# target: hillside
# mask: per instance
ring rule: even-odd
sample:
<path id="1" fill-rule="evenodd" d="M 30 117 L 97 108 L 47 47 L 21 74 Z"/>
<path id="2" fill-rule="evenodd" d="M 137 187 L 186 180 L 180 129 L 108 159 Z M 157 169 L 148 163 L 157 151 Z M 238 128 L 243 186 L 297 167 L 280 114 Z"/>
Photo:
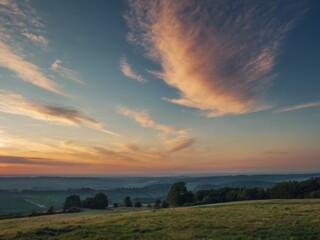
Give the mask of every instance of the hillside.
<path id="1" fill-rule="evenodd" d="M 0 239 L 100 239 L 215 239 L 320 239 L 320 199 L 304 199 L 302 200 L 273 200 L 238 202 L 198 206 L 194 207 L 156 210 L 143 210 L 139 211 L 122 209 L 97 211 L 87 211 L 75 214 L 62 214 L 27 218 L 0 220 Z"/>
<path id="2" fill-rule="evenodd" d="M 125 197 L 129 196 L 133 199 L 137 198 L 146 203 L 152 203 L 157 199 L 163 199 L 167 194 L 172 184 L 179 181 L 185 182 L 188 189 L 195 193 L 200 190 L 205 189 L 218 189 L 226 187 L 239 188 L 245 187 L 250 188 L 269 188 L 280 182 L 287 181 L 301 181 L 315 177 L 319 177 L 320 173 L 312 174 L 276 174 L 213 176 L 194 176 L 184 177 L 180 176 L 164 177 L 68 177 L 0 177 L 0 214 L 21 213 L 36 211 L 42 211 L 52 206 L 56 209 L 61 209 L 64 201 L 66 197 L 72 194 L 78 195 L 83 199 L 88 197 L 92 197 L 96 194 L 102 192 L 107 195 L 110 203 L 118 202 L 122 202 Z"/>

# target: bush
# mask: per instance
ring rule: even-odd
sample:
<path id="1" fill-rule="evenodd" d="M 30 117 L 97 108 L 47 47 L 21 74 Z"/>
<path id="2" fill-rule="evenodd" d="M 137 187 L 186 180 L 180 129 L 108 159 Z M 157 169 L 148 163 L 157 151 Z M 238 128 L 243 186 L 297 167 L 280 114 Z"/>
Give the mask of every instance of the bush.
<path id="1" fill-rule="evenodd" d="M 166 200 L 163 200 L 161 203 L 161 208 L 168 208 L 169 206 L 169 205 Z"/>
<path id="2" fill-rule="evenodd" d="M 309 196 L 311 198 L 320 198 L 320 190 L 316 190 L 316 191 L 311 192 Z"/>
<path id="3" fill-rule="evenodd" d="M 99 193 L 95 195 L 94 199 L 95 205 L 95 209 L 103 209 L 108 207 L 108 197 L 103 193 Z"/>
<path id="4" fill-rule="evenodd" d="M 82 206 L 80 198 L 78 195 L 72 195 L 68 196 L 65 200 L 64 207 L 65 210 L 71 208 L 81 208 Z"/>
<path id="5" fill-rule="evenodd" d="M 48 214 L 49 215 L 54 213 L 54 209 L 52 205 L 46 212 L 46 214 Z"/>
<path id="6" fill-rule="evenodd" d="M 125 196 L 124 203 L 125 207 L 132 207 L 133 205 L 130 197 L 128 195 L 126 198 Z"/>
<path id="7" fill-rule="evenodd" d="M 94 198 L 90 197 L 92 198 L 87 198 L 81 202 L 82 206 L 82 207 L 86 208 L 93 209 L 95 205 L 95 201 Z"/>
<path id="8" fill-rule="evenodd" d="M 108 197 L 103 193 L 97 193 L 94 198 L 87 198 L 81 202 L 82 206 L 82 207 L 92 209 L 103 209 L 107 207 L 108 207 Z"/>
<path id="9" fill-rule="evenodd" d="M 156 208 L 157 209 L 161 207 L 161 200 L 159 199 L 157 199 L 154 204 L 154 208 Z"/>
<path id="10" fill-rule="evenodd" d="M 34 210 L 28 215 L 31 216 L 38 216 L 40 214 Z"/>
<path id="11" fill-rule="evenodd" d="M 138 208 L 142 207 L 142 205 L 140 201 L 136 201 L 134 205 L 134 207 Z"/>
<path id="12" fill-rule="evenodd" d="M 118 203 L 114 203 L 113 207 L 116 208 L 120 207 L 119 206 Z"/>
<path id="13" fill-rule="evenodd" d="M 76 207 L 71 207 L 73 208 L 69 208 L 65 210 L 65 213 L 76 213 L 81 212 L 81 209 Z"/>
<path id="14" fill-rule="evenodd" d="M 194 194 L 191 192 L 187 190 L 185 182 L 177 182 L 172 185 L 169 192 L 167 196 L 167 202 L 172 206 L 182 206 L 186 203 L 193 203 L 195 198 Z"/>
<path id="15" fill-rule="evenodd" d="M 185 207 L 194 206 L 196 204 L 190 202 L 184 203 L 183 207 L 184 206 Z"/>

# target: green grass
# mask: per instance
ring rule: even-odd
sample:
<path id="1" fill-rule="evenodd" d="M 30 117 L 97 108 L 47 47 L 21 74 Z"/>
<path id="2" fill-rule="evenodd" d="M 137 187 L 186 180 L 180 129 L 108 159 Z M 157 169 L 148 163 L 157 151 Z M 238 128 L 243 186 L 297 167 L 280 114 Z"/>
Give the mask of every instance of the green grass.
<path id="1" fill-rule="evenodd" d="M 37 211 L 42 211 L 46 209 L 37 206 L 25 200 L 33 201 L 38 204 L 44 205 L 48 208 L 52 205 L 56 210 L 62 208 L 65 198 L 71 194 L 65 193 L 43 193 L 4 193 L 0 194 L 0 214 L 14 213 L 25 212 L 30 212 L 34 210 Z M 79 195 L 83 199 L 93 195 L 85 194 Z"/>
<path id="2" fill-rule="evenodd" d="M 155 210 L 142 209 L 138 211 L 133 209 L 129 211 L 122 209 L 98 211 L 87 211 L 75 214 L 60 214 L 56 215 L 4 220 L 0 220 L 0 239 L 107 239 L 154 239 L 158 240 L 165 239 L 254 239 L 299 239 L 303 240 L 314 239 L 320 239 L 320 200 L 308 200 L 272 200 L 239 202 L 182 208 Z"/>

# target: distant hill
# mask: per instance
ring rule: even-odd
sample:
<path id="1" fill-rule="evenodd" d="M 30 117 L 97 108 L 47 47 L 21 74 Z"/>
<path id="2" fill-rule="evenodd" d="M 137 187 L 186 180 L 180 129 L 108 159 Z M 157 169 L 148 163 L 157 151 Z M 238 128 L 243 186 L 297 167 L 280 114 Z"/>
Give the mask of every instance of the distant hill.
<path id="1" fill-rule="evenodd" d="M 313 177 L 320 176 L 320 173 L 316 174 L 271 174 L 251 175 L 217 176 L 196 176 L 149 177 L 0 177 L 0 214 L 36 211 L 43 210 L 43 208 L 52 206 L 56 209 L 61 209 L 64 200 L 68 195 L 73 194 L 79 195 L 83 198 L 91 197 L 98 192 L 102 192 L 108 195 L 110 204 L 116 203 L 122 203 L 125 196 L 130 196 L 133 200 L 138 199 L 144 203 L 154 202 L 156 198 L 164 198 L 168 192 L 170 187 L 174 182 L 181 181 L 186 182 L 188 189 L 194 192 L 203 189 L 216 189 L 226 187 L 247 187 L 252 188 L 256 187 L 263 188 L 269 188 L 279 182 L 295 180 L 301 181 Z"/>
<path id="2" fill-rule="evenodd" d="M 77 189 L 82 188 L 87 188 L 108 190 L 118 188 L 140 188 L 156 184 L 171 184 L 178 181 L 183 181 L 187 183 L 189 189 L 193 189 L 200 185 L 210 184 L 215 185 L 227 185 L 238 184 L 242 182 L 251 183 L 255 182 L 258 184 L 262 182 L 269 183 L 274 183 L 293 180 L 301 181 L 313 177 L 319 177 L 320 173 L 315 173 L 311 174 L 271 174 L 249 175 L 231 175 L 209 176 L 203 176 L 197 177 L 193 176 L 151 177 L 46 177 L 0 177 L 0 190 L 14 190 L 19 191 L 24 189 L 41 190 L 67 190 L 71 188 Z"/>

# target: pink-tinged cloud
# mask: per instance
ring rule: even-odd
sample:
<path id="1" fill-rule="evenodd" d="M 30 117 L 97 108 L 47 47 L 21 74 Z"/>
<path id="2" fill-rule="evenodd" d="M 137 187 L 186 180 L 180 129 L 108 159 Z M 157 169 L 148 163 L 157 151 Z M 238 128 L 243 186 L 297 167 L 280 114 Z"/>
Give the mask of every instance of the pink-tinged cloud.
<path id="1" fill-rule="evenodd" d="M 313 102 L 301 104 L 296 105 L 287 107 L 281 108 L 275 111 L 278 112 L 284 112 L 298 110 L 307 108 L 316 107 L 320 107 L 320 101 L 316 102 Z"/>
<path id="2" fill-rule="evenodd" d="M 145 79 L 139 74 L 134 71 L 127 61 L 128 60 L 124 57 L 122 57 L 120 61 L 120 69 L 125 76 L 129 78 L 133 79 L 141 83 L 144 83 L 148 81 Z"/>
<path id="3" fill-rule="evenodd" d="M 72 69 L 66 67 L 62 65 L 62 61 L 58 59 L 57 59 L 51 64 L 50 69 L 58 73 L 64 78 L 68 79 L 80 84 L 84 84 L 84 81 L 81 80 L 80 74 L 76 71 Z"/>
<path id="4" fill-rule="evenodd" d="M 165 144 L 166 150 L 169 154 L 170 153 L 181 151 L 189 148 L 195 143 L 196 139 L 191 137 L 187 137 L 183 136 L 185 137 L 178 137 L 178 138 L 165 141 Z"/>
<path id="5" fill-rule="evenodd" d="M 63 107 L 45 104 L 40 102 L 33 101 L 25 98 L 21 95 L 3 90 L 0 89 L 0 112 L 3 112 L 17 115 L 26 116 L 38 120 L 49 122 L 55 124 L 74 126 L 78 126 L 82 125 L 93 128 L 97 130 L 111 135 L 118 136 L 118 134 L 112 131 L 105 129 L 102 123 L 99 122 L 94 119 L 89 117 L 77 110 L 72 108 L 67 107 Z"/>
<path id="6" fill-rule="evenodd" d="M 161 124 L 157 123 L 149 114 L 147 111 L 136 111 L 123 106 L 119 106 L 117 109 L 118 113 L 131 118 L 133 119 L 143 127 L 150 128 L 152 128 L 160 131 L 165 135 L 171 134 L 172 135 L 186 135 L 188 130 L 184 129 L 180 129 L 169 125 Z"/>
<path id="7" fill-rule="evenodd" d="M 44 74 L 42 70 L 36 65 L 25 59 L 15 52 L 14 52 L 10 46 L 5 44 L 5 43 L 0 41 L 0 66 L 9 70 L 15 73 L 18 77 L 24 81 L 32 84 L 39 87 L 58 94 L 62 94 L 61 90 L 55 82 Z"/>
<path id="8" fill-rule="evenodd" d="M 9 1 L 0 1 L 0 67 L 5 68 L 15 73 L 19 79 L 52 92 L 62 95 L 62 91 L 52 78 L 48 77 L 41 68 L 27 59 L 28 53 L 22 50 L 25 49 L 25 45 L 29 42 L 40 44 L 43 48 L 48 49 L 49 41 L 44 37 L 45 32 L 44 27 L 38 16 L 38 14 L 28 1 L 23 1 L 11 0 Z M 29 41 L 23 40 L 22 36 Z"/>
<path id="9" fill-rule="evenodd" d="M 76 166 L 83 165 L 83 163 L 77 162 L 70 162 L 58 160 L 48 159 L 44 158 L 40 158 L 34 157 L 35 158 L 30 157 L 12 156 L 1 156 L 0 154 L 0 164 L 6 163 L 5 164 L 24 165 L 40 165 L 59 166 Z"/>
<path id="10" fill-rule="evenodd" d="M 146 0 L 128 0 L 129 10 L 125 16 L 131 30 L 128 36 L 128 40 L 142 47 L 150 58 L 160 63 L 163 71 L 155 74 L 170 86 L 177 89 L 180 95 L 178 99 L 164 98 L 169 102 L 202 110 L 209 117 L 214 117 L 232 114 L 240 114 L 262 110 L 271 107 L 263 101 L 263 95 L 274 75 L 272 71 L 276 63 L 276 58 L 283 39 L 294 23 L 295 17 L 299 15 L 295 10 L 297 6 L 290 6 L 294 3 L 282 1 L 222 1 L 218 0 L 202 1 L 193 0 L 185 1 L 157 0 L 152 1 Z"/>
<path id="11" fill-rule="evenodd" d="M 43 26 L 43 24 L 40 19 L 37 12 L 32 6 L 29 0 L 1 0 L 0 3 L 0 11 L 2 15 L 6 17 L 2 18 L 1 17 L 1 21 L 6 21 L 7 25 L 11 25 L 9 27 L 23 28 L 28 27 L 33 29 L 37 28 L 38 32 Z"/>
<path id="12" fill-rule="evenodd" d="M 39 44 L 43 47 L 46 48 L 47 48 L 49 44 L 48 40 L 44 37 L 40 35 L 35 35 L 37 34 L 30 33 L 26 31 L 22 31 L 21 34 L 34 43 Z"/>
<path id="13" fill-rule="evenodd" d="M 20 34 L 25 37 L 32 42 L 42 45 L 42 47 L 47 48 L 49 43 L 45 36 L 46 31 L 43 29 L 44 25 L 41 21 L 36 10 L 31 5 L 30 1 L 26 0 L 2 0 L 0 3 L 0 31 L 3 35 L 0 34 L 0 38 L 3 38 L 3 36 L 8 36 L 4 39 L 8 40 L 12 40 Z M 16 41 L 10 41 L 13 43 Z"/>

